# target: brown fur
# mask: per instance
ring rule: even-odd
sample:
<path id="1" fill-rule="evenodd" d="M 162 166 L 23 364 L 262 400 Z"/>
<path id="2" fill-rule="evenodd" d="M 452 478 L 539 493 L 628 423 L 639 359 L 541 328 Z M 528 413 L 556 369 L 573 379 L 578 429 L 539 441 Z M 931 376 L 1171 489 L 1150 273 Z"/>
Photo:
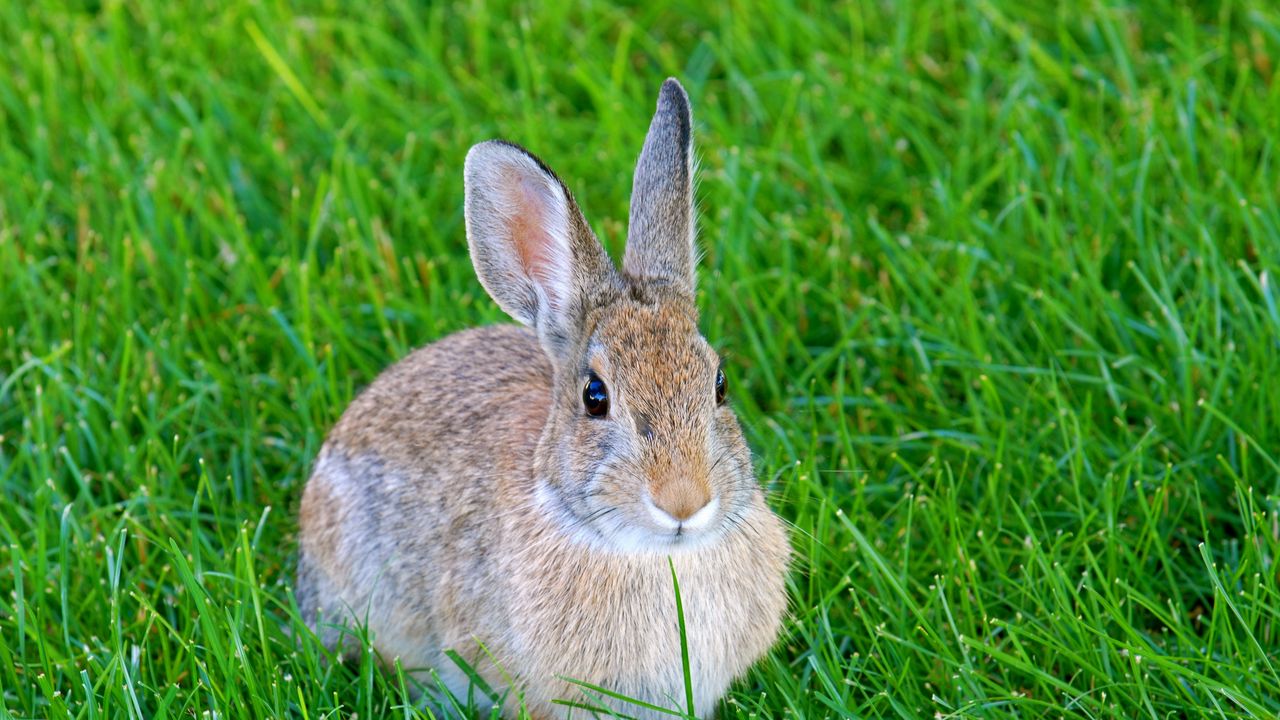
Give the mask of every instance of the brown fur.
<path id="1" fill-rule="evenodd" d="M 717 356 L 697 331 L 691 279 L 669 276 L 684 255 L 661 244 L 689 241 L 691 217 L 670 219 L 671 228 L 629 239 L 640 246 L 623 274 L 615 275 L 575 204 L 547 167 L 513 146 L 485 144 L 468 156 L 468 233 L 477 270 L 495 300 L 532 327 L 496 326 L 463 331 L 418 350 L 385 372 L 353 402 L 327 439 L 302 499 L 298 594 L 301 608 L 327 644 L 354 650 L 342 640 L 345 626 L 363 624 L 382 657 L 416 669 L 436 668 L 452 691 L 465 693 L 468 680 L 443 653 L 455 649 L 496 687 L 516 689 L 535 717 L 561 717 L 566 711 L 552 699 L 584 700 L 567 676 L 670 708 L 684 696 L 670 558 L 681 582 L 698 714 L 708 716 L 731 682 L 774 643 L 785 608 L 784 579 L 790 551 L 782 524 L 767 506 L 751 471 L 749 452 L 732 411 L 714 401 Z M 691 191 L 687 176 L 674 186 L 658 177 L 691 151 L 661 146 L 682 137 L 654 138 L 652 130 L 644 154 L 667 160 L 637 168 L 637 180 L 676 198 Z M 582 409 L 582 389 L 588 370 L 607 382 L 610 406 L 607 418 L 589 417 Z M 662 113 L 689 112 L 682 88 L 668 80 L 653 127 L 671 127 Z M 660 716 L 614 702 L 623 713 L 644 718 Z M 494 182 L 536 188 L 520 196 Z"/>

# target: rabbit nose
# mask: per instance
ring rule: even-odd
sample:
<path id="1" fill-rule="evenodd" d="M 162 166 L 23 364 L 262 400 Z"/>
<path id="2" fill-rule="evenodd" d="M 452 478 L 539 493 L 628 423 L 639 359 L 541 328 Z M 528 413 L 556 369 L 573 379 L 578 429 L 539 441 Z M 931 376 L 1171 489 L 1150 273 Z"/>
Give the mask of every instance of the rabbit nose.
<path id="1" fill-rule="evenodd" d="M 712 501 L 710 489 L 706 483 L 697 481 L 688 481 L 684 482 L 668 482 L 653 494 L 653 505 L 678 523 L 687 521 Z"/>

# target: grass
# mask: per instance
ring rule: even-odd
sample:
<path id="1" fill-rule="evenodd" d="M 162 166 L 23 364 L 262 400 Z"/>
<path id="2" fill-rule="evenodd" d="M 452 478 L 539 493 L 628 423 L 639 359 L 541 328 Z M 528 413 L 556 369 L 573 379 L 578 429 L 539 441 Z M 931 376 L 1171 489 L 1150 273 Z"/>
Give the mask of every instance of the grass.
<path id="1" fill-rule="evenodd" d="M 721 717 L 1270 718 L 1280 713 L 1280 207 L 1279 12 L 1271 3 L 1230 0 L 1176 9 L 1152 2 L 702 3 L 418 3 L 105 1 L 0 4 L 0 688 L 0 717 L 427 718 L 408 701 L 404 674 L 329 662 L 299 627 L 289 591 L 299 492 L 324 434 L 359 388 L 406 351 L 458 329 L 504 319 L 478 285 L 465 254 L 461 162 L 470 144 L 498 135 L 526 144 L 561 172 L 616 258 L 621 248 L 631 170 L 661 78 L 680 76 L 694 100 L 701 164 L 703 329 L 728 358 L 735 403 L 776 508 L 795 525 L 791 611 L 784 638 L 724 702 Z"/>

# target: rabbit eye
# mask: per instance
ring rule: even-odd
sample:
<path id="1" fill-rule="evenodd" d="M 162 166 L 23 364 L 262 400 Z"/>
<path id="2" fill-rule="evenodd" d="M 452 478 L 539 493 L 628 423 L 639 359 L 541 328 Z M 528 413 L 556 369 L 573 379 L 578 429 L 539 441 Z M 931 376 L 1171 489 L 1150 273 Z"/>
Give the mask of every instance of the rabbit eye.
<path id="1" fill-rule="evenodd" d="M 715 396 L 717 405 L 723 405 L 726 399 L 727 391 L 727 381 L 722 369 L 718 369 L 715 381 Z"/>
<path id="2" fill-rule="evenodd" d="M 587 414 L 593 417 L 603 417 L 607 415 L 609 406 L 608 390 L 605 384 L 595 373 L 590 373 L 583 389 L 583 403 Z"/>

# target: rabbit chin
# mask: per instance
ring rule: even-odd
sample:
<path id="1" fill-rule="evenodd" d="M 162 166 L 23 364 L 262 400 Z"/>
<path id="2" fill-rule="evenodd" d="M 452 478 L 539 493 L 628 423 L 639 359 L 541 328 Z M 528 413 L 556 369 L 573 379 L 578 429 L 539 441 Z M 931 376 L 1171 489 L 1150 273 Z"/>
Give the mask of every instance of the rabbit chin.
<path id="1" fill-rule="evenodd" d="M 706 519 L 694 527 L 675 528 L 662 525 L 647 517 L 626 517 L 623 511 L 606 513 L 598 521 L 586 522 L 570 510 L 557 492 L 544 482 L 538 482 L 535 492 L 535 503 L 554 526 L 573 541 L 599 551 L 622 554 L 650 554 L 667 555 L 697 550 L 714 544 L 723 537 L 722 520 L 715 507 L 703 508 L 711 511 Z"/>

